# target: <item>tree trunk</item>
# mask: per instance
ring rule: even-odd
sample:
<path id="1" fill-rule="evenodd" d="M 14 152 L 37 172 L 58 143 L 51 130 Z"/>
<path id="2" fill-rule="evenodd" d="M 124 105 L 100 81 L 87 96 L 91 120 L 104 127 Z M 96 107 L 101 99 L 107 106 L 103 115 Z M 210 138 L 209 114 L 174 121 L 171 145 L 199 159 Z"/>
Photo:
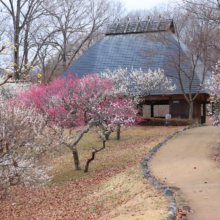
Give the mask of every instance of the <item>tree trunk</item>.
<path id="1" fill-rule="evenodd" d="M 190 120 L 193 119 L 193 110 L 194 104 L 193 106 L 193 101 L 190 101 L 189 104 L 189 118 Z"/>
<path id="2" fill-rule="evenodd" d="M 121 127 L 119 123 L 117 126 L 117 140 L 120 140 L 120 127 Z"/>
<path id="3" fill-rule="evenodd" d="M 67 70 L 66 69 L 66 64 L 67 66 L 66 61 L 66 57 L 67 43 L 66 34 L 67 33 L 63 32 L 63 36 L 64 40 L 62 41 L 64 41 L 64 45 L 62 58 L 63 62 L 63 71 Z"/>
<path id="4" fill-rule="evenodd" d="M 72 150 L 74 162 L 75 164 L 75 170 L 81 170 L 79 158 L 77 149 L 73 149 L 75 150 Z"/>
<path id="5" fill-rule="evenodd" d="M 19 24 L 20 18 L 20 12 L 21 14 L 20 7 L 21 1 L 19 0 L 17 0 L 17 6 L 16 17 L 13 18 L 15 18 L 14 23 L 14 47 L 15 45 L 16 49 L 14 49 L 14 78 L 15 80 L 19 80 L 20 76 L 19 75 L 18 69 L 19 71 L 19 42 L 20 28 Z"/>
<path id="6" fill-rule="evenodd" d="M 24 65 L 28 64 L 28 49 L 29 43 L 28 39 L 29 35 L 30 21 L 29 21 L 26 26 L 25 34 L 24 41 L 24 64 L 23 62 Z"/>
<path id="7" fill-rule="evenodd" d="M 106 140 L 109 140 L 110 133 L 109 133 L 105 135 Z"/>
<path id="8" fill-rule="evenodd" d="M 19 75 L 19 71 L 18 73 L 19 69 L 19 31 L 16 31 L 15 34 L 14 44 L 16 48 L 15 50 L 14 48 L 14 78 L 15 80 L 19 80 L 20 76 Z"/>
<path id="9" fill-rule="evenodd" d="M 100 151 L 104 149 L 105 147 L 105 141 L 103 141 L 103 147 L 97 150 L 93 148 L 95 150 L 92 152 L 92 156 L 89 160 L 88 158 L 84 171 L 84 172 L 88 172 L 88 170 L 90 162 L 94 160 L 95 158 L 95 154 Z"/>
<path id="10" fill-rule="evenodd" d="M 90 162 L 95 159 L 95 157 L 96 151 L 93 151 L 92 153 L 92 157 L 89 159 L 88 159 L 85 167 L 84 172 L 88 172 Z"/>

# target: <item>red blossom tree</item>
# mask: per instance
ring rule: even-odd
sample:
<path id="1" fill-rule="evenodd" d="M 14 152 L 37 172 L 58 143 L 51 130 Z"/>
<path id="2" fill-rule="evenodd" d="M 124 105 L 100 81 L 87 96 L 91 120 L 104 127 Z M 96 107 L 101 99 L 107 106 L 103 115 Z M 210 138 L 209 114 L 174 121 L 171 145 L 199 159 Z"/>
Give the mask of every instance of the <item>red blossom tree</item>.
<path id="1" fill-rule="evenodd" d="M 72 151 L 76 170 L 81 170 L 77 148 L 76 146 L 81 139 L 89 130 L 91 126 L 95 125 L 95 130 L 103 141 L 103 147 L 97 150 L 93 148 L 93 156 L 97 152 L 105 148 L 105 143 L 107 138 L 116 128 L 119 123 L 121 126 L 134 124 L 137 112 L 134 108 L 134 103 L 125 99 L 119 94 L 113 93 L 113 83 L 108 79 L 103 79 L 95 75 L 90 74 L 79 79 L 71 75 L 66 78 L 58 79 L 53 80 L 50 84 L 40 85 L 33 85 L 27 90 L 22 91 L 15 99 L 20 100 L 30 107 L 34 106 L 44 117 L 47 125 L 48 133 L 54 141 L 55 139 L 60 147 L 62 145 L 67 147 Z M 89 163 L 95 158 L 88 160 L 85 170 L 87 173 Z M 72 135 L 72 131 L 76 129 L 75 135 Z M 66 127 L 70 127 L 69 132 L 68 133 Z"/>

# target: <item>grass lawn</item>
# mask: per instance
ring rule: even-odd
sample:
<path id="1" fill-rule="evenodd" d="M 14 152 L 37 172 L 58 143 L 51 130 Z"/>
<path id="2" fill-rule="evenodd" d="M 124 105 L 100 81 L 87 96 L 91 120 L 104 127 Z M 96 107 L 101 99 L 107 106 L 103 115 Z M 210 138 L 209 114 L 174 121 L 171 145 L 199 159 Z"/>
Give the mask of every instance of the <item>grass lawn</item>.
<path id="1" fill-rule="evenodd" d="M 164 139 L 170 134 L 182 128 L 180 127 L 168 127 L 136 126 L 121 133 L 121 140 L 117 142 L 115 133 L 111 134 L 110 140 L 106 142 L 106 149 L 103 150 L 96 154 L 95 160 L 90 163 L 89 173 L 84 173 L 83 170 L 75 172 L 72 154 L 65 148 L 62 149 L 49 161 L 53 168 L 50 172 L 53 177 L 52 183 L 44 187 L 26 187 L 20 186 L 11 188 L 8 196 L 1 206 L 0 215 L 0 219 L 40 219 L 44 220 L 51 219 L 66 219 L 75 220 L 98 219 L 103 220 L 107 219 L 118 220 L 157 220 L 166 219 L 168 205 L 166 200 L 162 193 L 149 184 L 143 177 L 140 165 L 144 157 L 156 144 Z M 78 144 L 79 155 L 82 169 L 84 169 L 87 159 L 91 157 L 91 147 L 98 148 L 102 146 L 101 140 L 97 138 L 97 134 L 91 130 Z"/>

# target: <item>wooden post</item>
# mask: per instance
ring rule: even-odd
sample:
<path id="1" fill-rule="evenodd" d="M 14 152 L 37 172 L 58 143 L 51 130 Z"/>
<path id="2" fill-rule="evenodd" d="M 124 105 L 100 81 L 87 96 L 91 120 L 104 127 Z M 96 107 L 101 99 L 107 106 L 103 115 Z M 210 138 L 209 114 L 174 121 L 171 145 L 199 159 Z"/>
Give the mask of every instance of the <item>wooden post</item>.
<path id="1" fill-rule="evenodd" d="M 172 118 L 172 96 L 169 96 L 169 115 L 170 113 Z"/>
<path id="2" fill-rule="evenodd" d="M 151 117 L 154 117 L 154 106 L 155 105 L 151 104 Z"/>

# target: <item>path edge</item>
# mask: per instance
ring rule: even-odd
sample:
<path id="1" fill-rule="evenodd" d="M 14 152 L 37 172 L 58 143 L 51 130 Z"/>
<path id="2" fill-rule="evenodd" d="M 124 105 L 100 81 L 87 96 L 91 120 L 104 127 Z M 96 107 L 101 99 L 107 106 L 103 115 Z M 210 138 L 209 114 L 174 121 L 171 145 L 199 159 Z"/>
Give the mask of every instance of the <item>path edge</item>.
<path id="1" fill-rule="evenodd" d="M 153 148 L 151 150 L 144 158 L 141 167 L 142 165 L 143 175 L 145 179 L 146 179 L 153 185 L 158 189 L 163 191 L 164 195 L 165 195 L 168 202 L 169 206 L 167 214 L 167 220 L 175 220 L 175 217 L 177 209 L 175 198 L 173 197 L 173 193 L 171 189 L 170 188 L 166 186 L 161 184 L 160 182 L 150 175 L 148 167 L 148 162 L 150 159 L 157 151 L 159 149 L 169 140 L 171 139 L 179 133 L 184 131 L 190 129 L 203 126 L 207 126 L 207 124 L 203 123 L 205 124 L 202 124 L 187 126 L 178 131 L 177 131 L 170 135 L 164 140 L 158 144 Z"/>

